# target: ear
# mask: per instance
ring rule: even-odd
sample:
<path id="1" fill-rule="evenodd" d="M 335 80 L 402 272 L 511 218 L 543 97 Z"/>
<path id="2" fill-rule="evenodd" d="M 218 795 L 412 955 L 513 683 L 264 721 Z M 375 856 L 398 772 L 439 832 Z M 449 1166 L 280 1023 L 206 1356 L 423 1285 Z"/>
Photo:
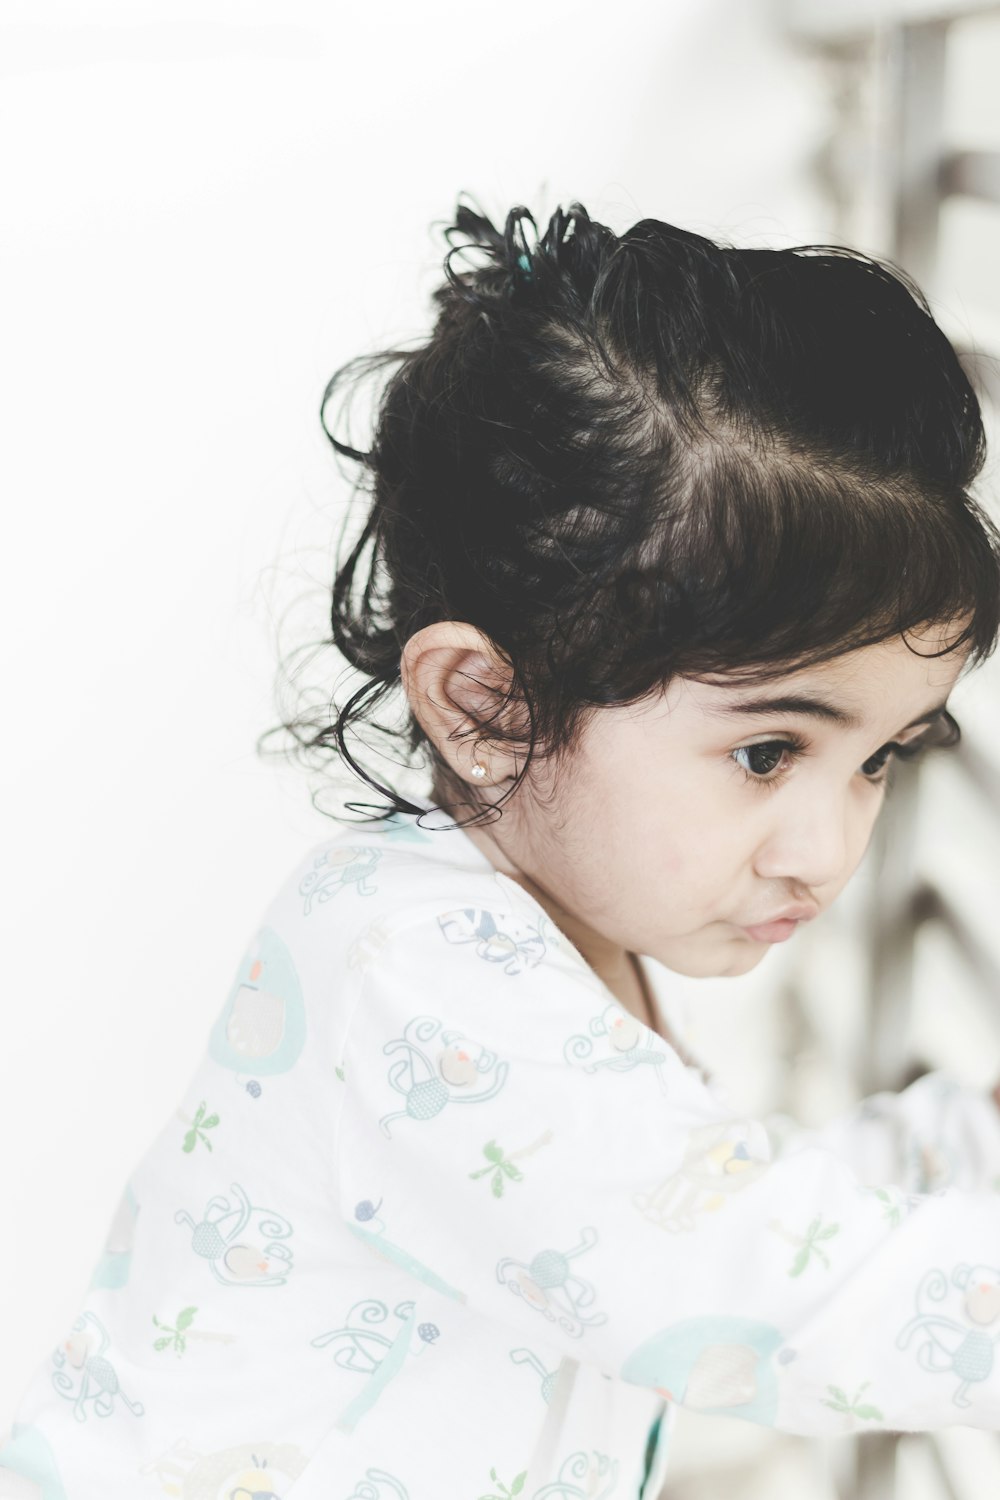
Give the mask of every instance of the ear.
<path id="1" fill-rule="evenodd" d="M 494 785 L 517 773 L 514 758 L 504 741 L 491 739 L 491 729 L 511 683 L 511 665 L 488 636 L 466 621 L 434 622 L 415 633 L 405 644 L 401 659 L 401 681 L 412 712 L 439 753 L 459 777 L 477 786 Z M 477 761 L 486 767 L 486 777 L 472 777 L 471 768 Z"/>
<path id="2" fill-rule="evenodd" d="M 973 1268 L 967 1264 L 961 1264 L 953 1269 L 951 1280 L 956 1287 L 963 1289 L 967 1287 Z"/>

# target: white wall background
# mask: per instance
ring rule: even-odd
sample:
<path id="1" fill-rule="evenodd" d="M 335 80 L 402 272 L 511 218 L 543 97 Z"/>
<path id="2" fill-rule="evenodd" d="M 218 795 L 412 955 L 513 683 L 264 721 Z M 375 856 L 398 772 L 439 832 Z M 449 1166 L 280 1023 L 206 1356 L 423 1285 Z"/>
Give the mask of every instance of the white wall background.
<path id="1" fill-rule="evenodd" d="M 74 1317 L 126 1176 L 177 1104 L 262 907 L 300 854 L 332 829 L 310 805 L 307 778 L 256 758 L 254 738 L 277 719 L 272 692 L 279 652 L 321 635 L 331 548 L 347 491 L 317 421 L 327 376 L 349 356 L 421 334 L 446 246 L 430 223 L 450 217 L 459 189 L 471 190 L 495 218 L 524 201 L 540 221 L 576 197 L 617 231 L 648 215 L 755 244 L 824 241 L 830 229 L 808 165 L 828 122 L 818 65 L 779 41 L 763 0 L 549 1 L 534 7 L 378 0 L 346 7 L 295 0 L 89 0 L 88 6 L 0 2 L 0 386 L 2 495 L 4 951 L 0 1061 L 0 1432 L 26 1382 Z M 725 1008 L 738 999 L 754 981 L 728 981 Z"/>

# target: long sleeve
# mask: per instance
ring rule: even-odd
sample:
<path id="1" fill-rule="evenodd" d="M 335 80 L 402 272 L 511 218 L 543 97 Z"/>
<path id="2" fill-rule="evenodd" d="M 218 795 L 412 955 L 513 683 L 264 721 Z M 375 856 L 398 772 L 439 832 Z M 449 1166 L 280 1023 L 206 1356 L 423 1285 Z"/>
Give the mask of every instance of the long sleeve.
<path id="1" fill-rule="evenodd" d="M 1000 1194 L 952 1186 L 907 1194 L 896 1184 L 866 1182 L 836 1149 L 835 1133 L 802 1132 L 781 1151 L 764 1123 L 740 1116 L 668 1044 L 623 1010 L 562 942 L 520 944 L 514 916 L 427 904 L 403 913 L 367 965 L 337 1065 L 343 1094 L 335 1159 L 336 1194 L 357 1238 L 434 1290 L 459 1299 L 509 1329 L 513 1345 L 544 1339 L 565 1355 L 694 1410 L 728 1414 L 805 1436 L 861 1429 L 925 1430 L 960 1424 L 1000 1430 L 1000 1375 L 994 1353 L 1000 1333 Z M 933 1092 L 923 1079 L 905 1107 Z"/>
<path id="2" fill-rule="evenodd" d="M 760 1116 L 776 1155 L 786 1155 L 806 1144 L 826 1146 L 851 1167 L 863 1183 L 884 1186 L 890 1184 L 912 1194 L 949 1186 L 986 1191 L 1000 1191 L 1000 1109 L 989 1090 L 967 1084 L 943 1068 L 926 1073 L 900 1091 L 884 1090 L 863 1098 L 832 1119 L 813 1127 L 806 1127 L 785 1111 L 774 1111 Z M 693 1047 L 686 1033 L 687 1007 L 675 1004 L 668 1013 L 661 995 L 660 1009 L 679 1042 L 684 1060 L 695 1065 L 716 1097 L 734 1108 L 731 1092 L 709 1069 L 705 1058 Z"/>
<path id="3" fill-rule="evenodd" d="M 865 1184 L 893 1185 L 912 1195 L 948 1187 L 994 1192 L 1000 1190 L 1000 1110 L 988 1091 L 963 1083 L 945 1069 L 926 1073 L 900 1092 L 883 1091 L 864 1098 L 845 1113 L 815 1129 L 805 1129 L 782 1111 L 763 1118 L 776 1155 L 786 1156 L 808 1145 L 826 1147 L 851 1167 Z"/>

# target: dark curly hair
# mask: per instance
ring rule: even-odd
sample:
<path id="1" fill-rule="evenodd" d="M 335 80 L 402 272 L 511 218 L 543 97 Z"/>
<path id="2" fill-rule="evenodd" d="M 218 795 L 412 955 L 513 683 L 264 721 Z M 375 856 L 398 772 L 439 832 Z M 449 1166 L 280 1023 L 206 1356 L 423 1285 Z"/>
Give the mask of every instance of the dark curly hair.
<path id="1" fill-rule="evenodd" d="M 388 802 L 372 816 L 425 812 L 357 764 L 344 735 L 360 719 L 429 756 L 437 786 L 453 789 L 482 815 L 492 807 L 454 774 L 411 712 L 403 731 L 378 725 L 373 710 L 400 686 L 401 652 L 412 634 L 434 621 L 466 620 L 488 635 L 511 679 L 494 712 L 461 733 L 528 747 L 509 797 L 535 755 L 569 754 L 586 719 L 602 706 L 633 704 L 677 674 L 766 678 L 931 624 L 969 619 L 948 649 L 968 648 L 971 662 L 991 654 L 1000 628 L 1000 532 L 967 491 L 986 459 L 979 400 L 921 292 L 899 268 L 838 245 L 755 250 L 723 244 L 657 219 L 643 219 L 619 236 L 576 203 L 555 210 L 541 236 L 527 207 L 512 207 L 501 230 L 459 194 L 432 331 L 416 348 L 358 356 L 337 370 L 324 390 L 320 419 L 336 452 L 361 467 L 355 489 L 370 496 L 363 530 L 333 578 L 330 641 L 365 681 L 340 709 L 283 721 L 301 751 L 338 755 Z M 371 447 L 363 452 L 330 433 L 323 416 L 333 391 L 395 364 L 379 398 Z M 355 586 L 363 552 L 371 544 L 359 598 Z M 461 252 L 474 265 L 457 271 L 450 262 Z"/>

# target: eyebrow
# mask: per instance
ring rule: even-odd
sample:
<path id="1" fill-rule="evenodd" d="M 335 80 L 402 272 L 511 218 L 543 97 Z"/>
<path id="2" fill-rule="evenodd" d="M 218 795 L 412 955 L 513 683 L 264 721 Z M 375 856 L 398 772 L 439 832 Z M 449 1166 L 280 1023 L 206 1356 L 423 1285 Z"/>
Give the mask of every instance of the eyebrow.
<path id="1" fill-rule="evenodd" d="M 808 695 L 756 699 L 723 705 L 710 711 L 714 713 L 729 714 L 769 715 L 781 713 L 805 716 L 830 721 L 844 728 L 855 729 L 862 727 L 862 721 L 858 716 L 823 699 Z M 942 703 L 918 716 L 902 728 L 901 732 L 921 724 L 931 723 L 948 712 L 946 703 Z"/>

